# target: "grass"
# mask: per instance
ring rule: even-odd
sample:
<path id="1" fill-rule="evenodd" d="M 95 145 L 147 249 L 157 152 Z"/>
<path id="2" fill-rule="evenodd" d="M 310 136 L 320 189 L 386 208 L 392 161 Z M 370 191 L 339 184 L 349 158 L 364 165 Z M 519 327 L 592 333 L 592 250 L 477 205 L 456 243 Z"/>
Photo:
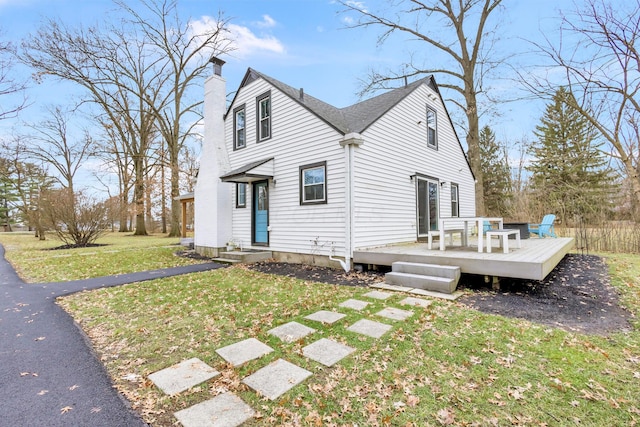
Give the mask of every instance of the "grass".
<path id="1" fill-rule="evenodd" d="M 378 341 L 351 333 L 344 328 L 361 318 L 376 318 L 375 313 L 385 306 L 397 306 L 403 295 L 397 294 L 385 302 L 375 301 L 361 313 L 340 309 L 349 315 L 332 326 L 322 326 L 303 317 L 320 309 L 334 309 L 347 298 L 362 298 L 367 289 L 328 285 L 263 274 L 239 267 L 218 270 L 77 294 L 58 301 L 83 325 L 118 389 L 126 395 L 145 420 L 155 426 L 176 425 L 173 412 L 208 399 L 227 389 L 237 394 L 259 413 L 248 425 L 378 425 L 407 426 L 470 425 L 586 425 L 636 425 L 640 420 L 640 335 L 636 319 L 633 332 L 613 334 L 607 337 L 588 336 L 474 311 L 461 304 L 436 300 L 429 308 L 413 308 L 415 315 L 403 322 L 393 322 L 393 329 Z M 313 372 L 313 376 L 275 401 L 264 400 L 241 383 L 242 378 L 280 357 Z M 147 378 L 150 373 L 195 356 L 222 372 L 219 377 L 173 397 L 164 396 Z M 640 305 L 640 256 L 606 255 L 614 286 L 619 289 L 623 303 L 637 318 Z M 273 347 L 275 352 L 239 368 L 231 368 L 215 353 L 216 349 L 253 336 Z M 329 369 L 301 356 L 301 348 L 321 337 L 332 338 L 357 348 L 356 352 Z M 266 334 L 269 329 L 293 320 L 318 330 L 299 342 L 284 344 Z"/>
<path id="2" fill-rule="evenodd" d="M 134 272 L 190 264 L 198 262 L 187 258 L 175 256 L 180 238 L 168 238 L 162 235 L 142 236 L 134 236 L 129 233 L 109 233 L 99 239 L 96 243 L 104 246 L 58 250 L 50 250 L 63 244 L 52 237 L 42 242 L 29 233 L 0 233 L 0 242 L 6 249 L 5 257 L 16 269 L 24 280 L 30 283 L 67 281 Z"/>

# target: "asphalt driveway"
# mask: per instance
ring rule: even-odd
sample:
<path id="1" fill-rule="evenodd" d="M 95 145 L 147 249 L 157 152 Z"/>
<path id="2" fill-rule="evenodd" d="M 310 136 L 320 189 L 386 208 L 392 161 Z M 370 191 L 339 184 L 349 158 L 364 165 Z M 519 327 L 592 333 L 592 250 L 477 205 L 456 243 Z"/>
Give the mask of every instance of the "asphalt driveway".
<path id="1" fill-rule="evenodd" d="M 54 302 L 57 297 L 76 292 L 220 268 L 221 264 L 209 263 L 70 282 L 39 284 L 25 284 L 4 257 L 4 247 L 0 247 L 0 425 L 15 426 L 90 426 L 129 427 L 146 425 L 129 406 L 127 401 L 114 389 L 106 372 L 81 331 L 70 316 Z"/>

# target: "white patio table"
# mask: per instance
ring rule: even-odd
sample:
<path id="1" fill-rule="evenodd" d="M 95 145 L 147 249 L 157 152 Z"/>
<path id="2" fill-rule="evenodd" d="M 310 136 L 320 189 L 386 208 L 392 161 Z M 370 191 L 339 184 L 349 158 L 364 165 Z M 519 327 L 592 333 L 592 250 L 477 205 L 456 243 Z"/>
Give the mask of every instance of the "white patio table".
<path id="1" fill-rule="evenodd" d="M 503 218 L 499 217 L 448 217 L 439 219 L 439 230 L 444 230 L 446 229 L 445 225 L 447 224 L 464 222 L 464 227 L 463 240 L 462 242 L 463 246 L 468 246 L 468 239 L 469 223 L 476 223 L 478 234 L 478 252 L 483 253 L 484 229 L 484 222 L 486 221 L 492 223 L 498 223 L 500 229 L 503 228 Z M 440 248 L 441 252 L 445 250 L 445 239 L 441 236 L 439 240 Z"/>

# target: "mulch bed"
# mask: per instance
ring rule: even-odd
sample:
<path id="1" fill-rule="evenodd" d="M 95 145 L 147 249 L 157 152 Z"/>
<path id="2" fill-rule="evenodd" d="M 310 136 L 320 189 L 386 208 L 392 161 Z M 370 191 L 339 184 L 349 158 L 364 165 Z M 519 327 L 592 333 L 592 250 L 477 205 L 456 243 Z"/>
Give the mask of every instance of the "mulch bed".
<path id="1" fill-rule="evenodd" d="M 456 301 L 483 312 L 524 319 L 537 323 L 588 334 L 606 335 L 613 332 L 631 330 L 629 319 L 633 316 L 620 306 L 617 292 L 610 284 L 607 266 L 600 257 L 587 255 L 568 254 L 547 277 L 544 281 L 510 280 L 503 279 L 499 291 L 491 291 L 491 284 L 485 283 L 483 277 L 465 275 L 459 285 L 459 289 L 470 291 Z M 292 277 L 305 280 L 351 286 L 365 286 L 383 281 L 385 275 L 380 272 L 349 272 L 322 267 L 274 262 L 262 262 L 248 266 L 253 270 Z"/>

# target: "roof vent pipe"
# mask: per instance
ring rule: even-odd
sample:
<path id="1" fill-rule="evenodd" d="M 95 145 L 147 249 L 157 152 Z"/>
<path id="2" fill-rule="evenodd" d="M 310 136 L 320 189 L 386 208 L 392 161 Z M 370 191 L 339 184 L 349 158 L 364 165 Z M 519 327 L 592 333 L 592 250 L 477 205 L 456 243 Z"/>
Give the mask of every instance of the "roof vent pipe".
<path id="1" fill-rule="evenodd" d="M 301 88 L 299 90 L 299 97 L 300 101 L 304 101 L 304 90 L 305 89 Z"/>
<path id="2" fill-rule="evenodd" d="M 212 56 L 209 61 L 209 62 L 213 64 L 213 70 L 215 75 L 220 76 L 221 76 L 221 73 L 222 67 L 225 63 L 226 62 L 214 56 Z"/>

